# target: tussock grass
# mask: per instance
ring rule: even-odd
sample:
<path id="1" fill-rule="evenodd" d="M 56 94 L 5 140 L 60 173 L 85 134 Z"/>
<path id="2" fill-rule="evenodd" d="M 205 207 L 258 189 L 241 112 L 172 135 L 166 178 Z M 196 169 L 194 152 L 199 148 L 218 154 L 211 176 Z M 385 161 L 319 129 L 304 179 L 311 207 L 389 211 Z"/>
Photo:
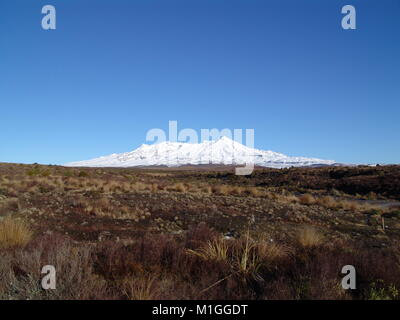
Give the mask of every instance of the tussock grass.
<path id="1" fill-rule="evenodd" d="M 187 253 L 188 253 L 192 255 L 197 256 L 203 259 L 203 260 L 222 261 L 227 261 L 228 259 L 228 248 L 227 241 L 223 239 L 219 238 L 209 241 L 202 247 L 196 250 L 187 249 Z"/>
<path id="2" fill-rule="evenodd" d="M 0 222 L 0 248 L 22 247 L 26 245 L 31 239 L 33 233 L 25 222 L 10 217 L 6 217 L 3 221 Z"/>
<path id="3" fill-rule="evenodd" d="M 336 199 L 332 196 L 328 196 L 316 197 L 311 194 L 307 193 L 299 196 L 282 194 L 271 192 L 266 192 L 266 198 L 276 201 L 284 203 L 290 203 L 299 204 L 307 206 L 312 205 L 318 205 L 325 208 L 335 210 L 342 209 L 347 211 L 358 212 L 365 212 L 373 210 L 376 210 L 383 213 L 389 210 L 376 206 L 366 203 L 362 203 L 352 200 L 346 200 Z"/>
<path id="4" fill-rule="evenodd" d="M 311 205 L 316 203 L 316 201 L 314 197 L 310 194 L 305 194 L 299 197 L 299 202 L 304 205 Z"/>
<path id="5" fill-rule="evenodd" d="M 288 247 L 281 244 L 280 244 L 263 239 L 264 240 L 258 240 L 257 245 L 257 250 L 260 256 L 269 263 L 275 262 L 280 259 L 286 258 L 290 253 L 291 251 Z"/>
<path id="6" fill-rule="evenodd" d="M 339 207 L 340 203 L 337 202 L 333 197 L 329 196 L 323 196 L 325 197 L 318 198 L 316 201 L 317 204 L 326 208 L 334 209 Z"/>
<path id="7" fill-rule="evenodd" d="M 214 194 L 228 196 L 228 195 L 233 196 L 243 196 L 260 197 L 265 195 L 265 192 L 256 187 L 245 187 L 234 185 L 214 185 L 210 187 L 206 186 L 202 188 L 202 190 L 207 193 L 212 193 Z"/>
<path id="8" fill-rule="evenodd" d="M 314 228 L 310 226 L 307 226 L 300 229 L 299 230 L 297 234 L 297 241 L 299 245 L 305 248 L 309 248 L 318 246 L 322 244 L 324 239 L 324 237 L 319 231 Z"/>
<path id="9" fill-rule="evenodd" d="M 182 183 L 178 183 L 174 185 L 173 190 L 179 192 L 187 192 L 187 187 Z"/>
<path id="10" fill-rule="evenodd" d="M 249 232 L 246 235 L 239 239 L 233 241 L 229 241 L 219 238 L 209 241 L 204 245 L 198 249 L 194 250 L 189 249 L 185 251 L 191 255 L 199 257 L 203 260 L 210 261 L 224 262 L 228 266 L 231 271 L 229 277 L 233 275 L 245 277 L 252 277 L 258 280 L 260 279 L 259 270 L 264 267 L 267 267 L 275 263 L 288 255 L 289 251 L 286 247 L 263 239 L 256 240 L 250 237 Z"/>
<path id="11" fill-rule="evenodd" d="M 225 185 L 213 185 L 211 188 L 211 190 L 213 194 L 222 195 L 226 195 L 230 192 L 228 192 L 228 187 Z"/>
<path id="12" fill-rule="evenodd" d="M 253 187 L 247 187 L 245 191 L 246 193 L 247 194 L 253 197 L 259 197 L 263 195 L 263 192 L 258 189 L 259 188 Z"/>
<path id="13" fill-rule="evenodd" d="M 245 275 L 251 274 L 256 275 L 259 268 L 261 267 L 265 257 L 264 258 L 263 252 L 258 245 L 257 242 L 250 238 L 248 233 L 243 241 L 243 242 L 238 245 L 235 249 L 234 261 L 238 272 Z"/>
<path id="14" fill-rule="evenodd" d="M 375 208 L 376 207 L 366 204 L 361 204 L 354 201 L 341 201 L 340 203 L 340 207 L 341 207 L 345 210 L 356 212 L 357 211 L 364 211 Z"/>
<path id="15" fill-rule="evenodd" d="M 129 300 L 152 300 L 156 299 L 156 287 L 157 277 L 153 275 L 142 275 L 139 277 L 128 278 L 124 279 L 122 286 L 123 286 L 123 291 Z"/>

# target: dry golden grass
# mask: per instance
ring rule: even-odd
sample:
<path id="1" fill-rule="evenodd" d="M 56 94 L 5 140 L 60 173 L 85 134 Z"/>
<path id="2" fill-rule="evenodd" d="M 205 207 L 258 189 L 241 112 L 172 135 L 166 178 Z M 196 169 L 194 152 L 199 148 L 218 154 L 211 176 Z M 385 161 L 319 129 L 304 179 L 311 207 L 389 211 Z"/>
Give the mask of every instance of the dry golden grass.
<path id="1" fill-rule="evenodd" d="M 201 189 L 203 190 L 207 193 L 213 193 L 219 195 L 223 195 L 228 196 L 226 195 L 239 196 L 244 196 L 259 197 L 265 195 L 265 193 L 255 187 L 245 187 L 233 185 L 234 186 L 228 185 L 213 185 L 215 186 L 208 187 Z"/>
<path id="2" fill-rule="evenodd" d="M 289 247 L 275 243 L 263 235 L 259 238 L 253 239 L 250 235 L 249 229 L 247 234 L 238 241 L 235 242 L 233 256 L 233 268 L 237 273 L 245 275 L 250 275 L 256 279 L 259 278 L 258 272 L 261 267 L 274 265 L 279 260 L 288 256 L 290 252 Z"/>
<path id="3" fill-rule="evenodd" d="M 188 191 L 187 187 L 183 183 L 179 182 L 181 183 L 176 183 L 172 185 L 168 186 L 165 188 L 167 191 L 180 192 L 184 193 Z"/>
<path id="4" fill-rule="evenodd" d="M 258 188 L 254 187 L 247 187 L 245 190 L 245 192 L 249 195 L 253 197 L 259 197 L 263 194 L 262 193 Z"/>
<path id="5" fill-rule="evenodd" d="M 220 195 L 228 195 L 230 191 L 228 187 L 229 186 L 223 185 L 216 185 L 211 187 L 212 193 Z"/>
<path id="6" fill-rule="evenodd" d="M 235 266 L 238 272 L 245 274 L 251 273 L 255 274 L 261 265 L 265 257 L 262 255 L 264 252 L 260 250 L 257 242 L 250 238 L 249 233 L 247 235 L 240 245 L 236 247 L 234 258 L 235 262 Z"/>
<path id="7" fill-rule="evenodd" d="M 90 214 L 94 214 L 98 216 L 104 216 L 111 215 L 114 209 L 113 205 L 108 197 L 102 197 L 99 199 L 89 199 L 82 196 L 74 200 L 75 206 L 82 208 L 86 213 Z"/>
<path id="8" fill-rule="evenodd" d="M 316 201 L 314 197 L 310 194 L 305 194 L 301 196 L 300 195 L 299 200 L 300 204 L 306 205 L 310 205 L 315 204 Z"/>
<path id="9" fill-rule="evenodd" d="M 278 244 L 277 243 L 266 240 L 260 241 L 260 239 L 257 243 L 257 249 L 258 255 L 268 262 L 272 262 L 286 257 L 288 256 L 290 252 L 289 247 Z"/>
<path id="10" fill-rule="evenodd" d="M 199 249 L 195 250 L 188 249 L 187 252 L 188 253 L 192 255 L 198 256 L 204 260 L 223 261 L 227 261 L 228 257 L 228 246 L 227 242 L 223 239 L 219 238 L 212 241 L 206 242 L 208 243 Z"/>
<path id="11" fill-rule="evenodd" d="M 151 186 L 151 192 L 154 193 L 160 190 L 161 190 L 159 185 L 155 183 L 154 182 Z"/>
<path id="12" fill-rule="evenodd" d="M 297 240 L 300 245 L 305 248 L 315 247 L 320 245 L 323 243 L 324 237 L 319 231 L 312 227 L 308 226 L 303 228 L 302 228 L 298 231 L 297 236 Z"/>
<path id="13" fill-rule="evenodd" d="M 259 269 L 263 266 L 272 265 L 279 259 L 286 257 L 289 253 L 287 247 L 277 244 L 263 238 L 255 240 L 250 236 L 249 229 L 245 236 L 238 240 L 232 242 L 219 238 L 208 242 L 202 247 L 196 250 L 187 250 L 187 253 L 199 257 L 204 260 L 218 261 L 227 263 L 232 271 L 231 275 L 236 274 L 240 274 L 246 276 L 250 275 L 253 277 L 257 278 Z"/>
<path id="14" fill-rule="evenodd" d="M 340 206 L 345 210 L 353 211 L 353 212 L 361 210 L 366 208 L 366 207 L 354 201 L 341 201 Z"/>
<path id="15" fill-rule="evenodd" d="M 290 196 L 286 196 L 285 199 L 287 202 L 294 203 L 298 203 L 300 202 L 299 198 L 293 195 L 288 195 Z"/>
<path id="16" fill-rule="evenodd" d="M 330 208 L 332 209 L 336 208 L 340 205 L 333 197 L 329 196 L 323 196 L 325 197 L 318 198 L 316 201 L 317 204 L 326 208 Z"/>
<path id="17" fill-rule="evenodd" d="M 224 189 L 226 189 L 226 194 L 229 194 L 235 196 L 239 196 L 243 194 L 244 190 L 244 188 L 237 186 L 229 186 L 228 188 L 228 186 Z"/>
<path id="18" fill-rule="evenodd" d="M 133 300 L 154 300 L 157 296 L 155 283 L 157 282 L 157 278 L 154 276 L 147 275 L 143 275 L 135 278 L 129 278 L 124 280 L 122 286 L 123 286 L 123 290 L 128 299 Z"/>
<path id="19" fill-rule="evenodd" d="M 104 211 L 108 211 L 111 207 L 111 204 L 110 199 L 106 197 L 99 198 L 101 199 L 96 200 L 96 204 L 99 209 Z"/>
<path id="20" fill-rule="evenodd" d="M 201 187 L 200 190 L 205 193 L 207 194 L 211 194 L 212 193 L 212 189 L 211 186 L 207 185 L 205 185 Z"/>
<path id="21" fill-rule="evenodd" d="M 3 221 L 0 222 L 0 248 L 8 248 L 20 246 L 22 247 L 26 245 L 31 239 L 33 234 L 25 222 L 10 217 L 6 217 Z"/>
<path id="22" fill-rule="evenodd" d="M 187 190 L 186 186 L 182 183 L 178 183 L 174 185 L 174 190 L 178 192 L 186 192 Z"/>

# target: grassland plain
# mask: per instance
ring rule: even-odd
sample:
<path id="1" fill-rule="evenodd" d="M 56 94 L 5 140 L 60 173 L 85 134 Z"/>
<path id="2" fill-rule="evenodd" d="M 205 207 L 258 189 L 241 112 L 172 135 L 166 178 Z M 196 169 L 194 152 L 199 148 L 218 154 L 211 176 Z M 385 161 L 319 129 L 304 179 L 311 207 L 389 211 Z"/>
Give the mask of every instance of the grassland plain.
<path id="1" fill-rule="evenodd" d="M 0 278 L 0 299 L 399 299 L 400 277 L 400 166 L 376 166 L 270 169 L 257 168 L 251 176 L 235 176 L 230 167 L 134 168 L 71 168 L 56 166 L 9 164 L 0 164 Z M 40 288 L 41 266 L 55 264 L 57 272 L 57 289 L 46 291 Z M 357 271 L 357 290 L 341 289 L 342 265 L 353 264 Z"/>

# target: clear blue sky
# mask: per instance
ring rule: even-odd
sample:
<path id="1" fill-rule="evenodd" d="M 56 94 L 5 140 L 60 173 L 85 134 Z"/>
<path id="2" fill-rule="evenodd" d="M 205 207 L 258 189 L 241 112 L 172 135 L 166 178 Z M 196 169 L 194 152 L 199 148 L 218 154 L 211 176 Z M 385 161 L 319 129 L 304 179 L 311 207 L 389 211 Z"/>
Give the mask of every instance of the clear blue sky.
<path id="1" fill-rule="evenodd" d="M 132 150 L 145 142 L 146 132 L 152 128 L 167 128 L 169 120 L 177 120 L 181 128 L 255 128 L 255 147 L 295 155 L 316 157 L 354 163 L 400 163 L 400 0 L 295 0 L 291 1 L 245 0 L 45 0 L 0 0 L 0 161 L 7 162 L 58 164 Z M 57 8 L 57 30 L 44 32 L 41 27 L 41 7 L 48 3 Z M 348 3 L 357 8 L 357 30 L 342 30 L 341 25 L 341 7 Z"/>

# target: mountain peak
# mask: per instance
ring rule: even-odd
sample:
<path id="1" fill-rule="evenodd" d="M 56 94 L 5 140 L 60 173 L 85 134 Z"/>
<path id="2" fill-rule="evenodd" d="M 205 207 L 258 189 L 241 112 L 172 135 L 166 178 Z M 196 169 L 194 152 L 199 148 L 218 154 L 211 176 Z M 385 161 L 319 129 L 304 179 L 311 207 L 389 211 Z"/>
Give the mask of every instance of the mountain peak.
<path id="1" fill-rule="evenodd" d="M 281 168 L 295 166 L 326 165 L 330 165 L 335 163 L 334 161 L 300 157 L 290 157 L 283 154 L 271 151 L 266 151 L 250 148 L 225 136 L 223 136 L 214 141 L 205 141 L 199 144 L 178 142 L 180 143 L 165 142 L 149 145 L 143 144 L 138 148 L 130 152 L 119 154 L 114 154 L 90 160 L 69 163 L 65 166 L 96 167 L 125 167 L 148 166 L 167 166 L 172 167 L 184 165 L 216 164 L 223 165 L 243 165 L 247 163 L 253 163 L 258 166 Z"/>
<path id="2" fill-rule="evenodd" d="M 226 136 L 222 136 L 218 139 L 216 140 L 218 141 L 229 142 L 233 142 L 235 141 L 230 138 Z"/>
<path id="3" fill-rule="evenodd" d="M 240 142 L 238 142 L 226 136 L 222 136 L 216 140 L 212 141 L 215 144 L 235 145 L 245 146 Z"/>

